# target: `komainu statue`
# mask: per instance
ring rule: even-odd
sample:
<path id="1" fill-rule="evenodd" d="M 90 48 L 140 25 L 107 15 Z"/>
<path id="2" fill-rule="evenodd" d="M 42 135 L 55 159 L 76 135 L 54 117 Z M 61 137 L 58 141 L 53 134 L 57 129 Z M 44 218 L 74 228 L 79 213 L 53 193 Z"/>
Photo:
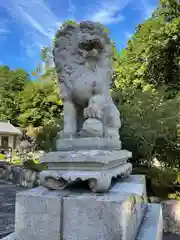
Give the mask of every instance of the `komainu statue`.
<path id="1" fill-rule="evenodd" d="M 64 102 L 64 129 L 58 135 L 56 142 L 56 151 L 49 152 L 43 156 L 40 162 L 45 164 L 49 168 L 40 173 L 40 184 L 48 188 L 55 190 L 63 189 L 77 182 L 80 187 L 82 181 L 88 183 L 89 189 L 94 192 L 105 192 L 110 189 L 112 178 L 123 177 L 128 177 L 132 170 L 132 165 L 126 161 L 133 155 L 129 151 L 121 149 L 121 142 L 119 138 L 119 129 L 121 125 L 119 112 L 114 104 L 110 94 L 110 86 L 113 72 L 112 61 L 112 44 L 104 28 L 101 24 L 85 21 L 78 24 L 65 24 L 62 29 L 57 32 L 54 43 L 53 55 L 63 102 Z"/>
<path id="2" fill-rule="evenodd" d="M 113 73 L 112 60 L 112 44 L 101 24 L 85 21 L 77 25 L 71 24 L 66 24 L 62 29 L 57 32 L 55 39 L 53 52 L 54 60 L 59 82 L 62 99 L 64 103 L 64 130 L 59 134 L 63 138 L 73 138 L 78 136 L 83 137 L 97 137 L 119 139 L 119 129 L 121 125 L 119 112 L 114 104 L 110 94 L 110 85 Z"/>

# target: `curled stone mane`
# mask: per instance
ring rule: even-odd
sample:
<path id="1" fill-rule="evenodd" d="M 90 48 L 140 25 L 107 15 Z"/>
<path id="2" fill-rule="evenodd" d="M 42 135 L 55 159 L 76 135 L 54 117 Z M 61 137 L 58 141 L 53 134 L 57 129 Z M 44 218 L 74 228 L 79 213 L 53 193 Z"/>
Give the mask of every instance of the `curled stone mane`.
<path id="1" fill-rule="evenodd" d="M 85 67 L 86 71 L 91 70 L 93 71 L 93 64 L 90 58 L 88 60 L 87 55 L 90 50 L 94 48 L 98 50 L 98 54 L 97 65 L 101 68 L 106 68 L 112 75 L 112 45 L 110 40 L 105 30 L 101 24 L 86 21 L 76 25 L 72 24 L 66 24 L 62 29 L 57 31 L 55 39 L 54 48 L 53 50 L 54 60 L 59 81 L 62 82 L 72 88 L 72 82 L 77 80 L 79 76 L 82 72 Z M 73 75 L 74 79 L 68 78 Z M 92 65 L 92 68 L 88 68 L 87 65 L 89 66 Z M 109 84 L 111 80 L 111 76 L 109 82 Z"/>

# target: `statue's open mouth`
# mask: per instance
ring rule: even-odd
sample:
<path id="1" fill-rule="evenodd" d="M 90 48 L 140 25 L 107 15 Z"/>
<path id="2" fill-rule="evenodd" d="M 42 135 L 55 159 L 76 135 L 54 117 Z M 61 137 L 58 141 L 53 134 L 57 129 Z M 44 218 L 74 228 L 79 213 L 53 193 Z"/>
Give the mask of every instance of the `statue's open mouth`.
<path id="1" fill-rule="evenodd" d="M 91 50 L 95 49 L 99 51 L 102 51 L 103 50 L 103 46 L 102 42 L 98 39 L 94 39 L 90 40 L 85 40 L 79 43 L 79 48 L 88 52 L 93 51 Z"/>

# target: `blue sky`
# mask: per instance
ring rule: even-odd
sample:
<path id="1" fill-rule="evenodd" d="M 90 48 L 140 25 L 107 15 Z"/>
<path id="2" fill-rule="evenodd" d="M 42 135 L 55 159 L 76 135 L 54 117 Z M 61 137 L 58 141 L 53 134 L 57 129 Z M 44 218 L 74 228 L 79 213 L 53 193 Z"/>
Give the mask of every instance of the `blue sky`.
<path id="1" fill-rule="evenodd" d="M 119 50 L 125 47 L 128 40 L 134 32 L 137 24 L 141 23 L 146 19 L 150 17 L 152 12 L 157 6 L 159 0 L 87 0 L 9 0 L 0 0 L 0 64 L 8 65 L 11 68 L 23 67 L 26 71 L 30 72 L 35 69 L 40 60 L 40 47 L 51 45 L 51 40 L 59 26 L 67 19 L 71 19 L 76 21 L 87 20 L 91 20 L 100 22 L 106 25 L 110 30 L 110 35 L 115 42 Z"/>

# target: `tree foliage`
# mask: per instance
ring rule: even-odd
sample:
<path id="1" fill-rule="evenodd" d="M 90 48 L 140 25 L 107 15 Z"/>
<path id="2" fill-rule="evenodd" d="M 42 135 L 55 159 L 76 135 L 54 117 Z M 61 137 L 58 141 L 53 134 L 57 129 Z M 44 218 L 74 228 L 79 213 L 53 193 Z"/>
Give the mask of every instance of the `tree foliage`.
<path id="1" fill-rule="evenodd" d="M 163 85 L 169 90 L 179 91 L 180 83 L 180 9 L 179 4 L 174 0 L 162 0 L 155 12 L 153 13 L 152 17 L 137 27 L 136 32 L 128 43 L 123 55 L 119 57 L 120 66 L 117 70 L 116 86 L 119 88 L 124 88 L 131 85 L 135 88 L 141 89 L 144 91 L 153 89 Z"/>
<path id="2" fill-rule="evenodd" d="M 18 69 L 12 70 L 7 66 L 0 66 L 0 119 L 1 121 L 5 121 L 10 120 L 13 124 L 18 125 L 18 117 L 20 113 L 20 106 L 19 97 L 21 92 L 30 81 L 30 78 L 24 69 Z"/>
<path id="3" fill-rule="evenodd" d="M 62 102 L 56 88 L 54 87 L 53 82 L 48 81 L 44 82 L 43 81 L 40 81 L 36 82 L 32 82 L 26 86 L 24 90 L 21 94 L 21 103 L 20 107 L 21 113 L 19 117 L 20 124 L 24 127 L 31 125 L 35 127 L 38 127 L 56 123 L 61 116 L 62 112 Z"/>
<path id="4" fill-rule="evenodd" d="M 120 110 L 123 123 L 121 131 L 121 137 L 125 147 L 133 151 L 135 162 L 141 162 L 141 158 L 150 162 L 156 156 L 161 162 L 167 166 L 174 166 L 179 167 L 180 161 L 178 156 L 179 152 L 179 133 L 180 131 L 179 112 L 180 66 L 180 6 L 177 0 L 162 0 L 154 12 L 151 18 L 138 26 L 135 33 L 129 41 L 126 48 L 120 53 L 115 52 L 114 65 L 115 70 L 114 77 L 114 94 Z"/>

